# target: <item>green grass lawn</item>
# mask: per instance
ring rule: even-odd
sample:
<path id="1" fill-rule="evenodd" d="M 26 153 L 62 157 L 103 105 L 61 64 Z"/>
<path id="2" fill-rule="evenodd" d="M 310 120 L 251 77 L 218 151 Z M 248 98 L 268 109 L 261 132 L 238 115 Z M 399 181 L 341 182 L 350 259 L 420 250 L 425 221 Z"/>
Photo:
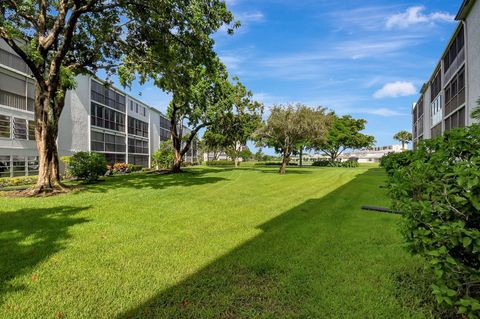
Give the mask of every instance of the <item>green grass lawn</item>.
<path id="1" fill-rule="evenodd" d="M 399 230 L 399 216 L 361 211 L 361 204 L 388 205 L 382 184 L 385 177 L 381 169 L 368 167 L 354 169 L 336 168 L 289 168 L 286 176 L 276 175 L 277 168 L 258 167 L 244 169 L 196 168 L 180 175 L 135 175 L 114 177 L 76 193 L 46 198 L 0 198 L 0 318 L 329 318 L 431 318 L 429 306 L 421 300 L 428 286 L 416 275 L 422 263 L 404 251 Z"/>

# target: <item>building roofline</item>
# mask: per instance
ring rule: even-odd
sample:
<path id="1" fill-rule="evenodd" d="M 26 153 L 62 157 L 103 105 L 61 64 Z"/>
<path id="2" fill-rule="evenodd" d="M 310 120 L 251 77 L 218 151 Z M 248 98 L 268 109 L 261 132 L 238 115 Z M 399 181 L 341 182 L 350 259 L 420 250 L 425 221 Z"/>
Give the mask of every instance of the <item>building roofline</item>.
<path id="1" fill-rule="evenodd" d="M 472 7 L 476 0 L 464 0 L 455 18 L 455 20 L 460 21 L 466 19 Z"/>

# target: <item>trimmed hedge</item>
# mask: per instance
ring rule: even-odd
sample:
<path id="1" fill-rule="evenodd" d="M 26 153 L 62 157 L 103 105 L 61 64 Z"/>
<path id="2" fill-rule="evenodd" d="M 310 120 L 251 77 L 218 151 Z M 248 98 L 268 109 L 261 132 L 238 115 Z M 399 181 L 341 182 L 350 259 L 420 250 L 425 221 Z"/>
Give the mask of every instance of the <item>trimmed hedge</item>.
<path id="1" fill-rule="evenodd" d="M 23 176 L 19 177 L 10 177 L 0 178 L 0 187 L 7 187 L 24 186 L 29 185 L 36 184 L 37 180 L 37 176 Z"/>
<path id="2" fill-rule="evenodd" d="M 359 167 L 359 163 L 356 161 L 350 160 L 343 162 L 326 160 L 322 160 L 320 161 L 316 161 L 312 163 L 312 166 L 321 167 L 337 167 L 354 168 Z"/>
<path id="3" fill-rule="evenodd" d="M 449 317 L 480 318 L 480 127 L 475 125 L 468 128 L 448 131 L 443 136 L 420 143 L 416 151 L 400 155 L 389 155 L 381 163 L 389 171 L 389 194 L 393 201 L 394 209 L 403 212 L 403 234 L 410 251 L 426 259 L 435 278 L 432 291 L 438 303 L 444 308 L 456 313 L 449 313 Z"/>
<path id="4" fill-rule="evenodd" d="M 205 164 L 208 166 L 231 166 L 235 165 L 235 162 L 230 160 L 214 160 L 210 161 L 207 161 Z M 237 163 L 240 164 L 240 163 L 241 162 Z"/>
<path id="5" fill-rule="evenodd" d="M 280 162 L 258 162 L 254 164 L 257 166 L 280 166 L 283 164 Z M 298 163 L 297 163 L 292 162 L 287 165 L 289 166 L 298 166 Z"/>

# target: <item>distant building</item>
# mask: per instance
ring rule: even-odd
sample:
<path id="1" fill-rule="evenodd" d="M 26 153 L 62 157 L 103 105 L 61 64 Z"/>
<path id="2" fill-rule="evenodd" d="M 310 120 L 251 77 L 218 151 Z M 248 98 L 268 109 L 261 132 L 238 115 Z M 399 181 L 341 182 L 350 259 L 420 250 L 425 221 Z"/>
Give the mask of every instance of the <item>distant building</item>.
<path id="1" fill-rule="evenodd" d="M 234 160 L 228 156 L 225 152 L 221 151 L 218 152 L 215 152 L 203 153 L 203 159 L 204 161 L 223 160 Z M 240 151 L 249 150 L 248 146 L 246 145 L 242 145 L 241 147 L 238 143 L 237 146 L 241 148 Z M 240 162 L 244 160 L 240 158 L 239 160 Z"/>
<path id="2" fill-rule="evenodd" d="M 345 154 L 340 157 L 342 161 L 351 160 L 356 160 L 360 163 L 379 163 L 382 157 L 391 153 L 399 153 L 404 151 L 401 145 L 391 145 L 389 146 L 375 147 L 368 149 L 350 152 Z"/>
<path id="3" fill-rule="evenodd" d="M 471 112 L 476 108 L 480 93 L 480 1 L 472 0 L 464 0 L 456 17 L 458 24 L 440 60 L 437 64 L 428 82 L 423 85 L 420 98 L 413 106 L 412 117 L 414 147 L 420 140 L 437 137 L 450 129 L 464 127 L 472 124 Z"/>

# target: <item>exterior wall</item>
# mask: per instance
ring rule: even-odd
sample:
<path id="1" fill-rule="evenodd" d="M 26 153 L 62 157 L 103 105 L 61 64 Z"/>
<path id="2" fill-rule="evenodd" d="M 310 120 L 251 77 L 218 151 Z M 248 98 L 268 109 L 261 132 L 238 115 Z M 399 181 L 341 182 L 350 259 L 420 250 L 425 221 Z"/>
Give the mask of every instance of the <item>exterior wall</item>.
<path id="1" fill-rule="evenodd" d="M 467 51 L 466 57 L 467 61 L 467 79 L 468 83 L 467 96 L 467 101 L 468 109 L 467 107 L 468 125 L 472 124 L 472 120 L 469 115 L 477 105 L 477 101 L 480 97 L 480 23 L 480 1 L 476 1 L 466 19 Z"/>
<path id="2" fill-rule="evenodd" d="M 90 151 L 90 78 L 86 76 L 79 76 L 77 79 L 77 88 L 73 91 L 68 91 L 66 97 L 65 107 L 61 115 L 60 119 L 58 143 L 59 151 L 60 156 L 70 156 L 79 151 Z"/>

